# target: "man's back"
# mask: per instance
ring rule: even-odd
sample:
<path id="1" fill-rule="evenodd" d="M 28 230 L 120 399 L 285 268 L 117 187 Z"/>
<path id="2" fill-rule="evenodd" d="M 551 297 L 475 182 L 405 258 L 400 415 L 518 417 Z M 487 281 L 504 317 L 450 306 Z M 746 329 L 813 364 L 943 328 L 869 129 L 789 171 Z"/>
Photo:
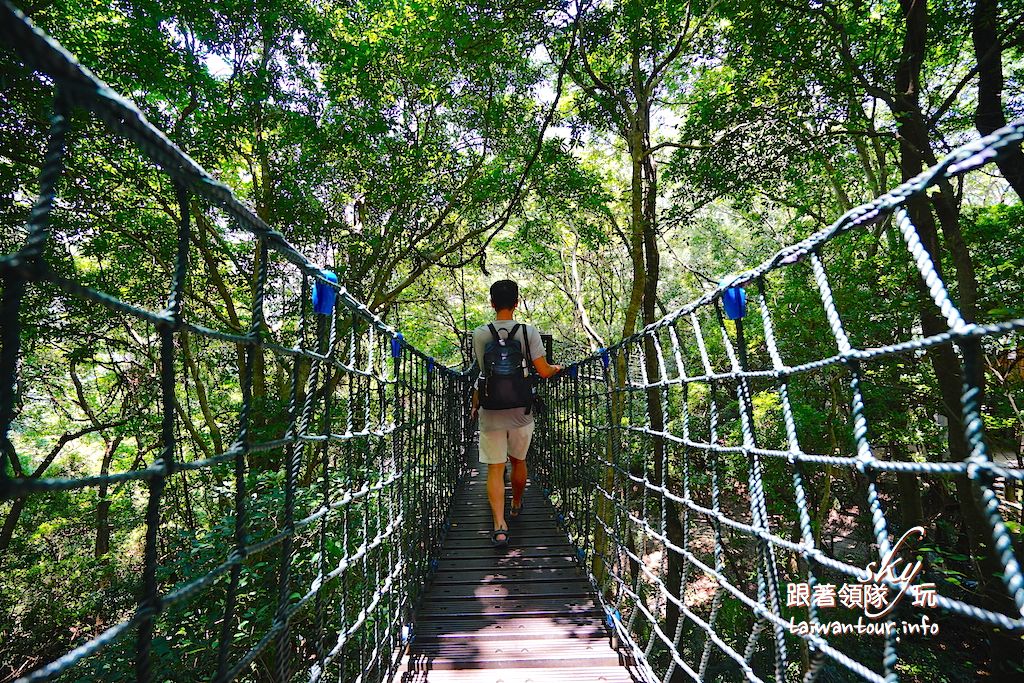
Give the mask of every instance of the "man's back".
<path id="1" fill-rule="evenodd" d="M 496 320 L 490 323 L 475 328 L 473 332 L 473 348 L 477 365 L 483 374 L 485 366 L 485 350 L 487 343 L 494 338 L 488 325 L 492 325 L 499 333 L 502 338 L 518 324 L 521 325 L 514 337 L 519 341 L 524 357 L 532 370 L 532 360 L 544 355 L 543 339 L 535 326 L 518 323 L 514 320 Z M 525 408 L 510 408 L 502 410 L 491 410 L 480 408 L 480 431 L 508 430 L 532 424 L 534 420 L 532 413 L 527 413 Z"/>

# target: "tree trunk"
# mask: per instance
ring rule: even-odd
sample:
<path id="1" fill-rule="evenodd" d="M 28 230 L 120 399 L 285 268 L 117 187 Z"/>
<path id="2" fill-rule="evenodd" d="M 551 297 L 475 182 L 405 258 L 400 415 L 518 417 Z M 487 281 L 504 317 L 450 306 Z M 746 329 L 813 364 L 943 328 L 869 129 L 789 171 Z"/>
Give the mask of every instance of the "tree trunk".
<path id="1" fill-rule="evenodd" d="M 900 62 L 896 74 L 896 92 L 893 102 L 893 113 L 897 119 L 902 180 L 907 181 L 917 175 L 934 156 L 925 119 L 919 104 L 920 78 L 927 42 L 928 8 L 924 0 L 899 0 L 905 19 L 905 33 Z M 987 595 L 990 608 L 1007 599 L 994 575 L 1000 570 L 992 549 L 989 529 L 972 484 L 965 474 L 954 478 L 956 494 L 970 545 L 971 554 L 980 559 L 980 579 Z M 963 382 L 959 359 L 950 345 L 939 345 L 929 350 L 928 355 L 939 386 L 942 403 L 940 410 L 948 419 L 949 460 L 962 462 L 969 456 L 960 404 Z M 932 201 L 941 221 L 948 248 L 952 251 L 958 279 L 961 311 L 969 321 L 974 314 L 977 287 L 969 254 L 960 235 L 957 210 L 950 200 L 948 189 L 943 189 Z M 930 254 L 937 273 L 942 276 L 941 252 L 936 222 L 928 196 L 921 194 L 907 200 L 907 209 L 924 246 Z M 921 300 L 920 311 L 922 330 L 927 337 L 948 330 L 921 279 L 915 278 Z M 980 352 L 975 343 L 961 342 L 965 356 Z M 971 378 L 974 385 L 983 391 L 984 377 L 979 370 Z"/>
<path id="2" fill-rule="evenodd" d="M 630 298 L 625 314 L 621 338 L 626 339 L 635 332 L 643 308 L 646 278 L 644 255 L 642 141 L 633 136 L 627 136 L 626 142 L 631 158 L 631 186 L 630 197 L 631 215 L 628 247 L 632 271 L 632 282 Z M 624 389 L 626 378 L 626 364 L 624 355 L 616 355 L 613 360 L 616 368 L 608 379 L 616 384 L 610 392 L 610 404 L 608 409 L 609 427 L 606 454 L 607 462 L 614 463 L 616 440 L 620 438 L 618 430 L 624 411 Z M 608 569 L 602 556 L 608 552 L 609 539 L 600 523 L 595 526 L 595 545 L 594 573 L 599 585 L 605 585 Z M 596 506 L 596 516 L 605 524 L 612 525 L 614 516 L 614 503 L 599 496 Z M 604 490 L 611 492 L 615 491 L 615 470 L 613 466 L 607 466 L 602 474 Z"/>
<path id="3" fill-rule="evenodd" d="M 221 431 L 217 423 L 210 405 L 208 394 L 205 383 L 202 378 L 199 365 L 192 354 L 191 341 L 187 329 L 182 329 L 179 333 L 179 338 L 182 355 L 183 363 L 188 372 L 192 375 L 198 402 L 213 444 L 214 453 L 220 455 L 224 451 Z"/>
<path id="4" fill-rule="evenodd" d="M 109 522 L 109 510 L 112 502 L 108 497 L 109 482 L 102 480 L 98 489 L 98 500 L 96 519 L 96 535 L 94 551 L 94 557 L 99 558 L 109 553 L 109 544 L 112 527 Z M 112 460 L 124 437 L 119 435 L 107 444 L 101 463 L 100 476 L 105 478 L 108 474 Z"/>
<path id="5" fill-rule="evenodd" d="M 917 526 L 925 527 L 925 523 L 921 492 L 922 481 L 915 475 L 911 473 L 897 472 L 901 522 L 904 530 Z M 906 461 L 911 460 L 904 443 L 899 438 L 893 438 L 889 445 L 893 460 Z"/>
<path id="6" fill-rule="evenodd" d="M 27 497 L 21 497 L 15 499 L 0 531 L 0 551 L 5 551 L 9 546 L 18 522 L 27 502 Z"/>
<path id="7" fill-rule="evenodd" d="M 983 135 L 988 135 L 1007 124 L 1002 104 L 1002 92 L 1004 85 L 1002 58 L 1003 49 L 998 30 L 998 0 L 976 0 L 972 15 L 972 35 L 978 70 L 978 97 L 974 119 L 977 130 Z M 1021 199 L 1024 199 L 1024 153 L 1019 146 L 1011 146 L 1003 151 L 996 159 L 996 163 L 1004 177 Z"/>
<path id="8" fill-rule="evenodd" d="M 645 236 L 643 184 L 643 140 L 634 133 L 627 141 L 631 159 L 631 187 L 630 191 L 631 215 L 629 251 L 633 276 L 630 299 L 626 312 L 621 338 L 626 338 L 635 332 L 642 313 L 645 309 L 645 296 L 648 289 L 647 283 L 648 275 L 645 264 Z"/>

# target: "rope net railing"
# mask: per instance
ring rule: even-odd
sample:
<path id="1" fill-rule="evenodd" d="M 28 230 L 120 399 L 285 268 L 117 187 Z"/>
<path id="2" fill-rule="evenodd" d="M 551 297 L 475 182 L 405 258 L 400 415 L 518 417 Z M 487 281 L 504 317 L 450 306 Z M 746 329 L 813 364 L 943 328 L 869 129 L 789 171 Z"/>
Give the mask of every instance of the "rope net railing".
<path id="1" fill-rule="evenodd" d="M 150 124 L 136 107 L 112 91 L 6 2 L 0 6 L 0 39 L 55 92 L 39 186 L 19 248 L 0 258 L 2 285 L 0 383 L 3 465 L 0 469 L 0 503 L 9 520 L 46 498 L 97 490 L 100 501 L 126 487 L 144 508 L 137 602 L 103 607 L 108 617 L 93 624 L 54 624 L 53 639 L 68 649 L 57 659 L 30 664 L 0 661 L 0 668 L 22 680 L 388 680 L 398 668 L 401 650 L 424 581 L 434 567 L 448 505 L 465 463 L 467 379 L 418 351 L 323 271 Z M 137 149 L 139 166 L 173 185 L 170 220 L 147 227 L 162 232 L 168 259 L 153 292 L 107 290 L 89 284 L 86 271 L 68 267 L 58 236 L 63 213 L 58 190 L 68 161 L 74 109 L 91 113 L 80 125 L 83 136 L 99 132 L 88 127 L 98 119 L 123 149 Z M 82 312 L 97 329 L 118 328 L 122 346 L 101 340 L 72 359 L 70 373 L 79 388 L 108 381 L 111 367 L 134 367 L 135 399 L 146 410 L 134 419 L 141 451 L 133 467 L 118 471 L 105 458 L 102 471 L 57 478 L 48 475 L 50 462 L 34 462 L 19 453 L 19 425 L 37 401 L 33 363 L 63 342 L 60 318 Z M 177 542 L 198 513 L 191 499 L 202 496 L 224 517 L 213 530 L 193 531 L 188 545 Z M 240 283 L 240 299 L 213 310 L 199 294 L 216 279 Z M 229 410 L 215 415 L 209 405 L 217 392 Z M 152 439 L 150 458 L 141 448 Z"/>
<path id="2" fill-rule="evenodd" d="M 869 204 L 852 209 L 833 224 L 617 344 L 569 367 L 543 388 L 550 409 L 538 434 L 543 466 L 539 474 L 602 601 L 610 625 L 637 658 L 649 664 L 652 680 L 896 680 L 902 667 L 941 642 L 951 664 L 978 661 L 981 642 L 1005 662 L 1021 664 L 1019 635 L 1024 628 L 1024 583 L 1019 560 L 1019 507 L 1009 521 L 994 488 L 1024 479 L 1024 469 L 994 460 L 982 416 L 981 389 L 985 345 L 1017 348 L 1024 318 L 979 325 L 964 315 L 944 282 L 924 234 L 910 218 L 930 189 L 983 166 L 1024 137 L 1024 120 L 957 150 L 931 169 Z M 847 279 L 849 247 L 889 220 L 890 252 L 904 267 L 905 287 L 921 307 L 919 326 L 887 331 L 890 340 L 883 344 L 864 327 L 886 321 L 886 301 L 875 302 L 873 320 L 849 315 L 836 300 L 850 301 L 865 286 Z M 920 386 L 876 384 L 906 363 L 927 361 L 948 380 L 937 390 L 948 417 L 948 447 L 914 457 L 899 453 L 887 435 L 893 424 L 907 431 L 909 401 L 897 395 L 926 391 Z M 974 505 L 974 563 L 953 539 L 921 538 L 907 501 L 926 486 L 958 502 L 965 524 Z M 815 452 L 805 446 L 808 431 L 832 434 L 832 449 Z M 836 543 L 824 535 L 846 515 L 850 527 Z M 799 303 L 799 324 L 791 324 L 794 291 L 814 292 Z M 838 509 L 838 488 L 847 487 L 851 510 Z M 821 344 L 832 346 L 826 357 L 807 355 Z M 890 551 L 896 559 L 891 573 L 880 572 Z M 902 573 L 922 558 L 921 574 Z"/>

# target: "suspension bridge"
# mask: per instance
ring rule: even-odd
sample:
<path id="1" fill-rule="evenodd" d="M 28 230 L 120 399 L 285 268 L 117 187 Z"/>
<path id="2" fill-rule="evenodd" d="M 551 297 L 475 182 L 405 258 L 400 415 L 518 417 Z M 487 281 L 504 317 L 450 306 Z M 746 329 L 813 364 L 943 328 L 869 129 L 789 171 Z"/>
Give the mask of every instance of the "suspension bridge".
<path id="1" fill-rule="evenodd" d="M 513 523 L 509 551 L 491 549 L 485 496 L 475 466 L 473 426 L 467 414 L 473 378 L 420 352 L 151 125 L 136 107 L 104 84 L 9 4 L 0 5 L 0 39 L 55 92 L 46 149 L 21 248 L 0 258 L 3 293 L 1 308 L 0 411 L 4 465 L 0 470 L 0 502 L 126 483 L 139 485 L 146 496 L 144 550 L 137 605 L 122 621 L 77 641 L 63 656 L 22 673 L 20 681 L 81 680 L 90 663 L 116 648 L 134 663 L 109 679 L 170 680 L 156 642 L 173 645 L 174 631 L 164 618 L 183 605 L 215 604 L 218 635 L 204 654 L 214 681 L 252 680 L 254 661 L 268 662 L 271 680 L 462 681 L 896 680 L 904 642 L 894 628 L 856 649 L 821 626 L 829 619 L 819 604 L 796 609 L 783 576 L 800 578 L 810 591 L 845 580 L 907 590 L 897 575 L 878 576 L 824 548 L 812 529 L 807 480 L 817 469 L 844 470 L 862 478 L 877 562 L 892 550 L 898 536 L 878 479 L 891 474 L 968 479 L 981 507 L 1002 601 L 985 604 L 939 590 L 930 600 L 903 601 L 899 615 L 941 615 L 1011 637 L 1024 631 L 1024 578 L 994 483 L 1020 482 L 1024 471 L 994 462 L 987 445 L 976 382 L 982 340 L 1000 338 L 1024 328 L 1024 319 L 982 325 L 964 319 L 908 214 L 907 205 L 930 188 L 978 169 L 1024 137 L 1022 120 L 957 150 L 910 182 L 843 215 L 839 220 L 621 342 L 570 365 L 540 387 L 548 407 L 538 421 L 525 514 Z M 17 390 L 28 292 L 41 287 L 110 310 L 152 330 L 159 350 L 160 455 L 136 469 L 65 479 L 23 473 L 10 436 L 19 415 Z M 174 184 L 179 215 L 174 265 L 164 308 L 151 310 L 59 274 L 46 259 L 73 108 L 85 111 L 134 147 Z M 946 327 L 887 346 L 859 349 L 833 296 L 826 254 L 836 239 L 890 219 Z M 864 412 L 863 369 L 890 357 L 953 348 L 963 384 L 958 408 L 967 457 L 952 461 L 891 460 L 881 455 Z M 180 337 L 183 333 L 241 350 L 241 399 L 231 443 L 221 454 L 181 460 L 174 391 L 182 373 Z M 214 565 L 170 585 L 160 574 L 161 513 L 171 481 L 217 468 L 230 472 L 232 539 Z M 247 333 L 204 326 L 192 314 L 188 292 L 193 206 L 198 204 L 250 241 L 253 294 Z M 774 273 L 808 266 L 835 349 L 831 356 L 790 366 L 777 345 L 770 292 Z M 843 455 L 807 452 L 801 446 L 791 386 L 838 370 L 847 376 L 854 451 Z M 291 360 L 287 430 L 270 438 L 254 427 L 253 358 L 265 351 Z M 247 479 L 254 456 L 279 453 L 283 500 L 272 529 L 257 527 Z M 275 610 L 257 639 L 239 647 L 240 599 L 253 576 L 276 595 Z M 267 325 L 270 268 L 290 278 L 294 331 L 287 339 Z M 784 421 L 783 446 L 769 444 L 755 427 L 753 393 L 768 389 L 776 396 Z M 767 470 L 786 472 L 791 518 L 779 519 L 764 480 Z M 727 508 L 722 492 L 742 488 L 749 509 Z M 751 356 L 745 338 L 755 327 L 766 351 Z M 749 576 L 735 570 L 737 547 L 751 558 Z M 750 622 L 741 638 L 724 626 Z M 809 625 L 807 632 L 792 629 L 794 614 Z M 896 611 L 878 621 L 896 623 Z"/>

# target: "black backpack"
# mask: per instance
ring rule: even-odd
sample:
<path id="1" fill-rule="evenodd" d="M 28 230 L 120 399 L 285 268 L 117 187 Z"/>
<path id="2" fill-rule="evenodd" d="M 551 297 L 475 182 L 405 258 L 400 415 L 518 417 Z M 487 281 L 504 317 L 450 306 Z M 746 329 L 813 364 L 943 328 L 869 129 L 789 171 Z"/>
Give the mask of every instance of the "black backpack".
<path id="1" fill-rule="evenodd" d="M 483 409 L 498 410 L 521 407 L 526 409 L 526 414 L 530 414 L 533 401 L 532 379 L 530 373 L 529 344 L 526 327 L 517 323 L 502 338 L 493 324 L 487 324 L 493 338 L 486 343 L 484 350 L 484 366 L 481 377 L 482 385 L 480 404 Z M 526 355 L 515 334 L 523 328 L 523 336 L 526 346 Z"/>

